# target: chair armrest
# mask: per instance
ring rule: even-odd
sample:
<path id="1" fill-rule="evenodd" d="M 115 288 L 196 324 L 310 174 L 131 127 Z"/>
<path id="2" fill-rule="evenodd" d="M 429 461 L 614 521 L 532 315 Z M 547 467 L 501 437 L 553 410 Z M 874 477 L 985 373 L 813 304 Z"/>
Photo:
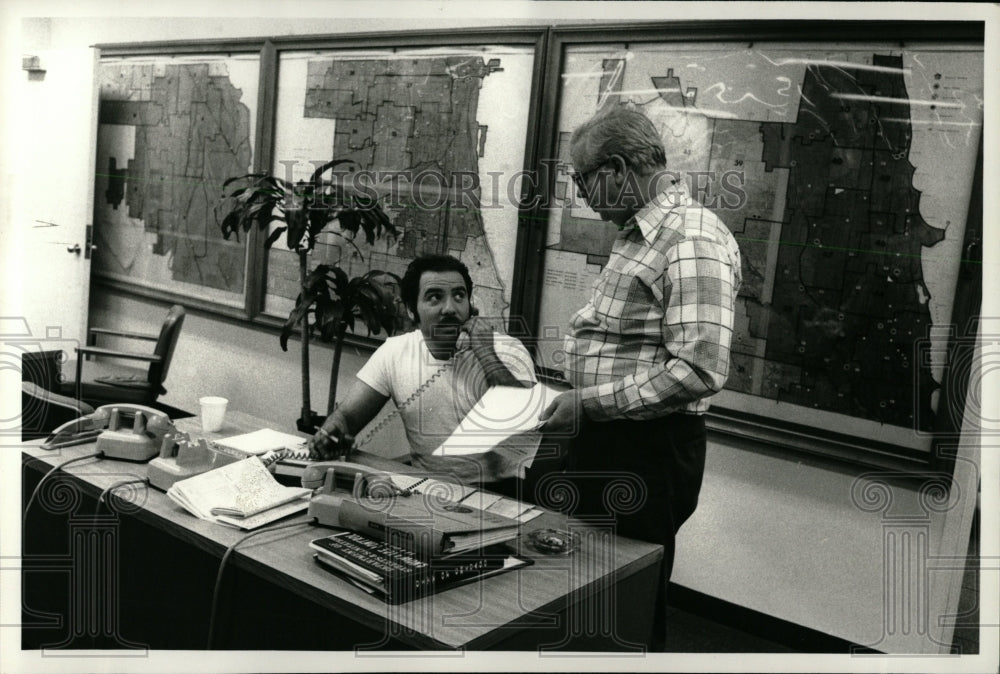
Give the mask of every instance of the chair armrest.
<path id="1" fill-rule="evenodd" d="M 118 330 L 102 328 L 90 328 L 89 331 L 92 334 L 103 334 L 150 341 L 156 341 L 159 339 L 159 335 L 130 332 Z"/>
<path id="2" fill-rule="evenodd" d="M 83 355 L 95 355 L 135 360 L 139 360 L 151 363 L 158 362 L 162 360 L 161 356 L 154 354 L 140 354 L 96 347 L 80 346 L 75 348 L 77 353 Z"/>
<path id="3" fill-rule="evenodd" d="M 94 408 L 85 402 L 77 400 L 71 397 L 58 394 L 43 388 L 31 382 L 22 382 L 22 392 L 36 399 L 59 405 L 66 408 L 76 410 L 79 416 L 83 416 L 94 412 Z"/>

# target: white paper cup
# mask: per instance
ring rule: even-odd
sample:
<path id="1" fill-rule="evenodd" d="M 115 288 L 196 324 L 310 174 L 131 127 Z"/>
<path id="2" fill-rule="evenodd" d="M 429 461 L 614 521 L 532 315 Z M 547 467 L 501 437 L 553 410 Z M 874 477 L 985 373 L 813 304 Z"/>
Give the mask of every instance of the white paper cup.
<path id="1" fill-rule="evenodd" d="M 202 428 L 204 432 L 212 432 L 219 431 L 222 427 L 224 418 L 228 403 L 228 399 L 222 397 L 210 396 L 200 398 Z"/>

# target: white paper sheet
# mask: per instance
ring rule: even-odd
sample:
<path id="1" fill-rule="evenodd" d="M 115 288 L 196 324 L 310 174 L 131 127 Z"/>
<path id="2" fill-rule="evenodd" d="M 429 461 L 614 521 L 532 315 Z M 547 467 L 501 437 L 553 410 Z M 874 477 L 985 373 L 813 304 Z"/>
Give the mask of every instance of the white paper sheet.
<path id="1" fill-rule="evenodd" d="M 538 417 L 561 391 L 540 383 L 531 388 L 500 386 L 490 388 L 467 415 L 452 435 L 435 450 L 434 456 L 454 456 L 480 454 L 491 451 L 497 451 L 516 459 L 533 459 L 542 437 L 536 430 L 540 424 Z"/>

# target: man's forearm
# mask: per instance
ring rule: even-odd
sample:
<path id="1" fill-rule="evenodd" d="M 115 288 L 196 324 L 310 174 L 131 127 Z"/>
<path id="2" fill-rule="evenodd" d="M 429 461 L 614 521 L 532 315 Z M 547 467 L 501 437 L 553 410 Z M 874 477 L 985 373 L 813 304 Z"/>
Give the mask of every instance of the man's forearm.
<path id="1" fill-rule="evenodd" d="M 718 392 L 726 382 L 726 374 L 699 369 L 684 361 L 675 359 L 665 364 L 605 383 L 587 387 L 581 390 L 584 411 L 591 420 L 600 421 L 622 418 L 640 419 L 661 417 L 690 403 Z"/>
<path id="2" fill-rule="evenodd" d="M 354 435 L 356 430 L 355 425 L 351 423 L 347 416 L 343 414 L 340 408 L 336 408 L 326 419 L 322 425 L 322 427 L 332 434 L 335 430 L 350 435 Z"/>
<path id="3" fill-rule="evenodd" d="M 531 387 L 530 383 L 520 382 L 498 356 L 492 344 L 473 346 L 473 353 L 483 369 L 488 383 L 492 386 L 497 385 Z"/>

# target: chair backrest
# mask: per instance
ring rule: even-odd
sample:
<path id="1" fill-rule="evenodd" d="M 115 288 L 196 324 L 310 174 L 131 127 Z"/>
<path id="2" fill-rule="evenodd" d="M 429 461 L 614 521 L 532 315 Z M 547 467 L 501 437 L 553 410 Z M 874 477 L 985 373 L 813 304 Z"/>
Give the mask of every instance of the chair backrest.
<path id="1" fill-rule="evenodd" d="M 153 353 L 161 357 L 161 361 L 150 366 L 148 377 L 149 383 L 159 387 L 161 393 L 165 392 L 162 385 L 166 378 L 179 335 L 185 318 L 186 312 L 183 306 L 174 304 L 169 311 L 163 325 Z"/>

